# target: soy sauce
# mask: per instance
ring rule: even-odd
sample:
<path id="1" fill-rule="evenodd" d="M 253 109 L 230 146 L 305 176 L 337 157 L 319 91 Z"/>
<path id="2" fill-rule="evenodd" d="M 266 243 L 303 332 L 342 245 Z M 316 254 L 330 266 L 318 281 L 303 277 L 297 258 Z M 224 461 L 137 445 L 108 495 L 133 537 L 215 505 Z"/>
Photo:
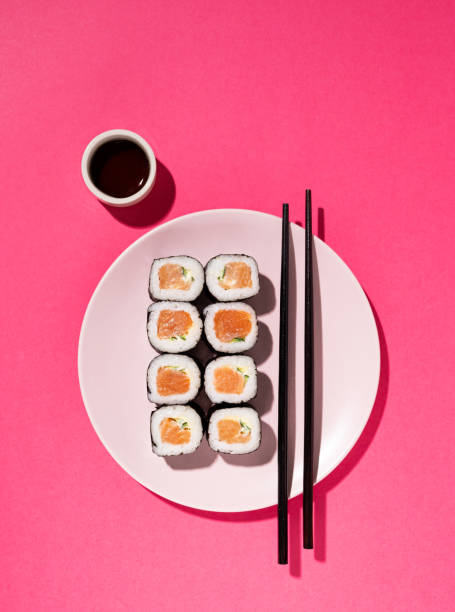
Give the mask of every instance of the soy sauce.
<path id="1" fill-rule="evenodd" d="M 94 153 L 90 163 L 89 171 L 91 179 L 98 189 L 110 196 L 120 198 L 126 198 L 138 192 L 146 183 L 150 170 L 150 166 L 147 156 L 141 147 L 134 142 L 126 139 L 110 140 L 101 145 Z"/>

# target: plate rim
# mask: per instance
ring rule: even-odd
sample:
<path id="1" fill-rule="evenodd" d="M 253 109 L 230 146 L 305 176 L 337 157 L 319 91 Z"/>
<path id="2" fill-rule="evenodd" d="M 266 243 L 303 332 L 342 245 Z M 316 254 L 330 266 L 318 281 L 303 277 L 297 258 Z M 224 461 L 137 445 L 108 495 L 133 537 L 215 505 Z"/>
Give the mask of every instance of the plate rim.
<path id="1" fill-rule="evenodd" d="M 265 506 L 261 505 L 254 505 L 246 509 L 225 509 L 201 507 L 195 505 L 187 506 L 180 501 L 151 489 L 138 477 L 118 459 L 114 455 L 104 437 L 95 424 L 84 390 L 82 367 L 81 349 L 86 331 L 88 317 L 98 294 L 101 290 L 107 277 L 128 254 L 137 245 L 144 241 L 152 234 L 156 234 L 164 229 L 189 217 L 193 217 L 217 214 L 234 214 L 267 217 L 275 219 L 280 219 L 279 215 L 250 209 L 220 208 L 197 211 L 178 216 L 162 223 L 152 228 L 135 240 L 120 253 L 109 266 L 101 277 L 92 293 L 84 313 L 79 334 L 77 359 L 78 379 L 81 394 L 86 413 L 95 432 L 104 447 L 112 459 L 132 478 L 150 492 L 166 500 L 186 508 L 217 513 L 231 513 L 248 512 L 273 507 L 278 504 L 274 503 Z M 333 249 L 317 236 L 312 235 L 318 247 L 330 251 L 331 255 L 336 257 L 351 277 L 358 292 L 370 312 L 375 332 L 376 357 L 375 391 L 369 408 L 359 430 L 354 433 L 344 453 L 337 457 L 322 474 L 318 476 L 314 484 L 319 484 L 341 464 L 357 443 L 371 416 L 377 397 L 379 387 L 381 368 L 381 352 L 379 336 L 376 320 L 371 304 L 359 281 L 344 260 Z M 289 500 L 303 493 L 303 481 L 290 489 Z M 299 231 L 306 232 L 305 228 L 291 221 L 291 225 Z"/>

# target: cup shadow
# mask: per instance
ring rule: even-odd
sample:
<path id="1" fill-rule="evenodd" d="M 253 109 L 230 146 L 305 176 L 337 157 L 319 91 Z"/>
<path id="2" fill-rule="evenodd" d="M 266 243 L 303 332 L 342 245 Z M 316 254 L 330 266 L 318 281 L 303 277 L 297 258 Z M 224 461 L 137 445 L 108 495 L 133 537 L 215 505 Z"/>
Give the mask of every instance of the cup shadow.
<path id="1" fill-rule="evenodd" d="M 157 166 L 155 183 L 149 195 L 137 204 L 129 207 L 115 207 L 102 204 L 107 212 L 118 221 L 126 225 L 134 227 L 146 227 L 154 224 L 163 218 L 170 210 L 175 200 L 176 192 L 176 188 L 174 180 L 170 172 L 163 163 L 157 160 Z"/>

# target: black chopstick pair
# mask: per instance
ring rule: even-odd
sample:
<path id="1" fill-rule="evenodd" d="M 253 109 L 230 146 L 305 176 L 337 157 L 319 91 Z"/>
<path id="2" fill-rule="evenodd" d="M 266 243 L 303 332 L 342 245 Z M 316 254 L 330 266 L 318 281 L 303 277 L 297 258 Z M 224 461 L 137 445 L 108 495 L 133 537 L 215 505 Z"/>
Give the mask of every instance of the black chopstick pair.
<path id="1" fill-rule="evenodd" d="M 278 564 L 288 564 L 288 500 L 287 481 L 288 473 L 287 464 L 288 452 L 287 448 L 288 428 L 288 327 L 289 293 L 289 204 L 283 204 L 280 303 L 279 381 L 278 406 Z M 313 341 L 314 337 L 313 314 L 312 219 L 311 191 L 306 189 L 305 236 L 305 387 L 304 398 L 305 404 L 304 447 L 303 508 L 303 520 L 304 548 L 313 548 L 313 396 L 314 356 Z"/>

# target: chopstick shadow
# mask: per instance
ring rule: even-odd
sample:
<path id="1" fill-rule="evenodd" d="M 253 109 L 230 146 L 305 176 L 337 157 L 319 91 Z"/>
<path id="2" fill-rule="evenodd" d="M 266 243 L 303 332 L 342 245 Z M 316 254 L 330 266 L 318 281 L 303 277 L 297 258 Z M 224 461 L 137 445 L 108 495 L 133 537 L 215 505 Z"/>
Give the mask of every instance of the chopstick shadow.
<path id="1" fill-rule="evenodd" d="M 378 429 L 384 413 L 389 388 L 389 361 L 388 350 L 384 332 L 379 316 L 370 298 L 367 295 L 377 325 L 380 347 L 381 366 L 380 377 L 376 399 L 368 422 L 357 443 L 340 465 L 328 476 L 314 488 L 314 559 L 323 563 L 327 560 L 327 501 L 329 492 L 342 482 L 358 464 L 371 444 Z M 322 340 L 321 298 L 317 260 L 314 256 L 315 263 L 314 270 L 315 373 L 314 390 L 314 478 L 316 478 L 321 444 L 323 393 Z M 289 502 L 290 550 L 290 575 L 300 578 L 302 572 L 302 539 L 303 511 L 302 496 L 300 495 Z M 321 240 L 325 240 L 325 217 L 323 208 L 318 208 L 317 214 L 318 226 L 317 235 Z"/>
<path id="2" fill-rule="evenodd" d="M 317 231 L 316 235 L 318 236 L 320 240 L 325 241 L 325 213 L 323 208 L 318 206 L 317 211 Z"/>
<path id="3" fill-rule="evenodd" d="M 314 431 L 313 479 L 316 479 L 318 468 L 322 434 L 323 377 L 322 314 L 320 283 L 316 249 L 313 244 L 313 295 L 314 329 Z M 303 520 L 302 509 L 302 494 L 289 501 L 288 511 L 289 517 L 289 553 L 290 575 L 300 578 L 301 572 L 301 561 L 303 536 L 302 531 Z M 296 364 L 296 336 L 291 334 L 289 349 L 289 403 L 288 410 L 289 420 L 288 449 L 288 494 L 290 494 L 293 472 L 293 466 L 295 454 L 295 438 L 296 414 L 297 410 L 295 388 Z M 296 301 L 296 265 L 291 233 L 290 249 L 289 304 L 289 321 L 290 329 L 296 329 L 297 306 Z M 323 209 L 318 209 L 318 225 L 320 230 L 322 217 Z M 304 410 L 303 400 L 298 409 Z M 302 373 L 304 364 L 300 364 Z M 296 225 L 303 226 L 298 221 Z"/>
<path id="4" fill-rule="evenodd" d="M 372 412 L 365 428 L 355 446 L 337 468 L 319 484 L 315 486 L 314 493 L 314 535 L 315 539 L 314 558 L 320 562 L 325 562 L 327 557 L 327 500 L 329 492 L 342 482 L 358 464 L 371 444 L 378 429 L 384 413 L 388 393 L 389 381 L 389 359 L 387 345 L 383 328 L 377 312 L 369 297 L 368 298 L 374 315 L 378 331 L 380 346 L 381 368 L 378 389 Z"/>
<path id="5" fill-rule="evenodd" d="M 316 479 L 318 470 L 322 433 L 323 380 L 322 311 L 320 283 L 316 249 L 313 244 L 313 294 L 314 326 L 314 453 L 313 479 Z M 296 403 L 295 382 L 296 374 L 296 335 L 291 333 L 289 343 L 289 384 L 288 411 L 289 423 L 288 446 L 288 494 L 291 489 L 295 451 Z M 296 283 L 296 266 L 294 248 L 291 232 L 290 239 L 289 298 L 289 325 L 291 330 L 295 330 L 297 322 Z M 320 220 L 323 209 L 318 209 L 318 219 Z M 300 371 L 303 372 L 303 364 L 300 364 Z M 300 409 L 304 410 L 303 402 Z M 300 222 L 295 223 L 301 227 Z"/>
<path id="6" fill-rule="evenodd" d="M 288 297 L 288 325 L 289 329 L 288 344 L 288 434 L 287 438 L 288 450 L 287 489 L 289 498 L 291 491 L 294 469 L 295 448 L 296 440 L 295 430 L 296 428 L 296 387 L 295 383 L 296 377 L 296 343 L 297 299 L 296 270 L 295 251 L 292 230 L 289 233 L 289 244 Z"/>
<path id="7" fill-rule="evenodd" d="M 357 443 L 340 465 L 328 476 L 314 488 L 314 557 L 318 562 L 325 563 L 327 558 L 327 502 L 329 492 L 342 482 L 358 464 L 371 444 L 378 429 L 384 413 L 388 393 L 389 379 L 389 361 L 387 345 L 383 328 L 377 311 L 367 295 L 374 315 L 378 331 L 380 345 L 381 367 L 379 384 L 374 406 L 368 422 Z M 316 478 L 320 451 L 322 428 L 323 383 L 322 353 L 321 298 L 317 260 L 314 256 L 314 306 L 315 340 L 314 425 L 314 478 Z M 300 495 L 289 501 L 290 553 L 290 575 L 299 578 L 302 573 L 302 531 L 303 519 L 302 496 Z M 321 240 L 325 240 L 325 217 L 323 208 L 318 208 L 317 213 L 318 226 L 317 235 Z M 296 224 L 302 226 L 301 222 Z"/>
<path id="8" fill-rule="evenodd" d="M 317 479 L 322 436 L 323 406 L 323 347 L 322 308 L 320 282 L 319 270 L 316 250 L 313 244 L 313 306 L 314 328 L 314 385 L 313 389 L 314 393 L 313 408 L 314 412 L 313 431 L 313 482 Z"/>
<path id="9" fill-rule="evenodd" d="M 136 227 L 146 227 L 154 224 L 164 217 L 172 207 L 175 200 L 176 192 L 176 188 L 174 180 L 171 173 L 163 163 L 157 160 L 157 166 L 155 183 L 149 195 L 136 205 L 128 207 L 114 207 L 103 204 L 104 208 L 116 219 L 125 225 Z"/>

